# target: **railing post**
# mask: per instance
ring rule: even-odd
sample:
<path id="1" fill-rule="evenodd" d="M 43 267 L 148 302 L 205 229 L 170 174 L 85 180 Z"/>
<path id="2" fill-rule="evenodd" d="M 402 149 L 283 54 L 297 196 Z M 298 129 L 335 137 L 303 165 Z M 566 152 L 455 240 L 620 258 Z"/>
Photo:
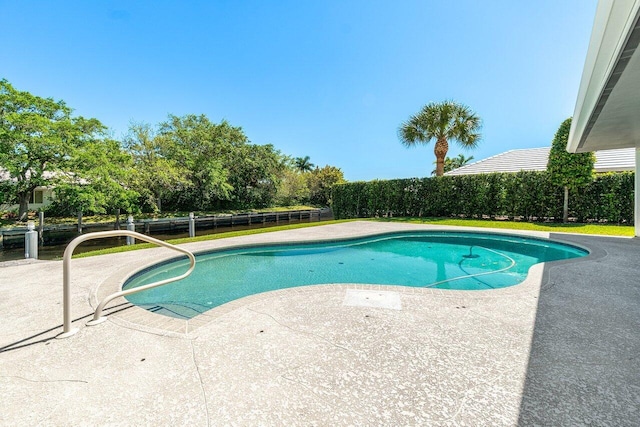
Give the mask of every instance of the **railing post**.
<path id="1" fill-rule="evenodd" d="M 135 227 L 134 220 L 132 215 L 129 215 L 127 221 L 127 230 L 130 231 L 135 231 Z M 135 238 L 131 236 L 126 236 L 127 241 L 127 245 L 134 245 L 135 243 Z"/>
<path id="2" fill-rule="evenodd" d="M 27 224 L 27 228 L 28 230 L 25 234 L 25 259 L 38 259 L 38 234 L 35 230 L 35 226 L 34 222 L 30 221 Z"/>
<path id="3" fill-rule="evenodd" d="M 194 212 L 190 212 L 189 215 L 189 237 L 195 237 L 195 223 Z"/>

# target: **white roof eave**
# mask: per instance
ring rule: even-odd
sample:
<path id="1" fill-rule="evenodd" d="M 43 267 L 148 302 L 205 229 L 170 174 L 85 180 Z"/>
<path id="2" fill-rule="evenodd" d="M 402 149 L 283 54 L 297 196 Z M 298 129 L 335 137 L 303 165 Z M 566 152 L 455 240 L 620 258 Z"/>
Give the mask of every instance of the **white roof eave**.
<path id="1" fill-rule="evenodd" d="M 640 99 L 637 95 L 637 90 L 628 90 L 636 86 L 640 78 L 640 53 L 636 48 L 640 34 L 638 19 L 640 11 L 640 0 L 599 0 L 573 118 L 567 149 L 570 152 L 581 152 L 640 146 L 640 126 L 636 124 L 640 111 Z"/>

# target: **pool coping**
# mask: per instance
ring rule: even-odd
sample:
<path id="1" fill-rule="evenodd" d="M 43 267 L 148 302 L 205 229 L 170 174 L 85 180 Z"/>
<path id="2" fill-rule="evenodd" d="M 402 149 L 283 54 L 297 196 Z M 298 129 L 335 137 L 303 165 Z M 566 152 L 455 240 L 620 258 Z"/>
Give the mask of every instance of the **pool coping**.
<path id="1" fill-rule="evenodd" d="M 307 238 L 286 231 L 262 234 L 257 240 L 254 236 L 246 236 L 180 245 L 196 254 L 213 251 L 252 247 L 268 244 L 291 244 L 349 240 L 401 232 L 430 231 L 448 231 L 492 234 L 533 238 L 563 243 L 586 250 L 590 253 L 583 257 L 537 264 L 531 267 L 525 281 L 513 286 L 489 290 L 458 290 L 423 288 L 395 285 L 356 284 L 351 283 L 320 284 L 280 289 L 251 295 L 237 299 L 213 308 L 190 319 L 180 319 L 154 313 L 130 303 L 122 297 L 117 298 L 108 304 L 104 312 L 108 320 L 117 325 L 159 335 L 192 338 L 197 337 L 199 329 L 230 312 L 258 302 L 274 298 L 283 298 L 288 295 L 346 290 L 390 291 L 408 295 L 413 294 L 431 295 L 463 301 L 481 298 L 503 298 L 514 295 L 537 294 L 543 288 L 549 285 L 549 277 L 545 265 L 549 264 L 558 265 L 595 260 L 607 255 L 601 249 L 557 237 L 558 233 L 554 233 L 553 239 L 548 236 L 552 233 L 470 227 L 438 226 L 423 224 L 406 224 L 359 221 L 351 224 L 360 224 L 354 234 L 350 227 L 340 227 L 340 224 L 315 227 L 316 231 L 329 231 L 324 238 Z M 166 252 L 160 253 L 160 249 L 148 249 L 159 253 L 148 253 L 154 259 L 142 262 L 133 269 L 129 266 L 121 268 L 90 289 L 89 303 L 94 310 L 103 298 L 122 289 L 123 284 L 132 276 L 159 263 L 176 258 L 175 254 Z M 340 237 L 335 237 L 345 228 L 351 230 Z M 385 224 L 385 230 L 380 230 L 380 224 Z"/>

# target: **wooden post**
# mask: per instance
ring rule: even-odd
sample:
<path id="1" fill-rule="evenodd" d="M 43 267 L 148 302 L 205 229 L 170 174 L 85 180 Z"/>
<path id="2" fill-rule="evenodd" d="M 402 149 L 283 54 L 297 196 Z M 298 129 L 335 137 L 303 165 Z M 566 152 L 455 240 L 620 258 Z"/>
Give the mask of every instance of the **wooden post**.
<path id="1" fill-rule="evenodd" d="M 116 209 L 116 213 L 114 226 L 114 230 L 120 230 L 120 208 Z"/>
<path id="2" fill-rule="evenodd" d="M 82 211 L 78 211 L 77 214 L 78 223 L 77 224 L 77 230 L 80 235 L 82 232 Z"/>
<path id="3" fill-rule="evenodd" d="M 43 210 L 38 212 L 39 220 L 38 232 L 40 244 L 43 244 L 43 239 L 44 219 L 44 214 Z"/>

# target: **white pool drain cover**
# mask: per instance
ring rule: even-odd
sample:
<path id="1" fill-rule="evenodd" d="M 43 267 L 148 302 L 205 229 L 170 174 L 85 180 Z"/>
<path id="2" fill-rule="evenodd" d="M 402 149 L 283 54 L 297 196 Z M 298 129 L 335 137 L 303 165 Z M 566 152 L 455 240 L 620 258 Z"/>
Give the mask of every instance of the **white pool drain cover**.
<path id="1" fill-rule="evenodd" d="M 347 289 L 343 305 L 346 306 L 351 306 L 370 307 L 392 309 L 397 310 L 401 310 L 401 303 L 400 296 L 397 292 L 387 291 L 357 290 Z"/>

